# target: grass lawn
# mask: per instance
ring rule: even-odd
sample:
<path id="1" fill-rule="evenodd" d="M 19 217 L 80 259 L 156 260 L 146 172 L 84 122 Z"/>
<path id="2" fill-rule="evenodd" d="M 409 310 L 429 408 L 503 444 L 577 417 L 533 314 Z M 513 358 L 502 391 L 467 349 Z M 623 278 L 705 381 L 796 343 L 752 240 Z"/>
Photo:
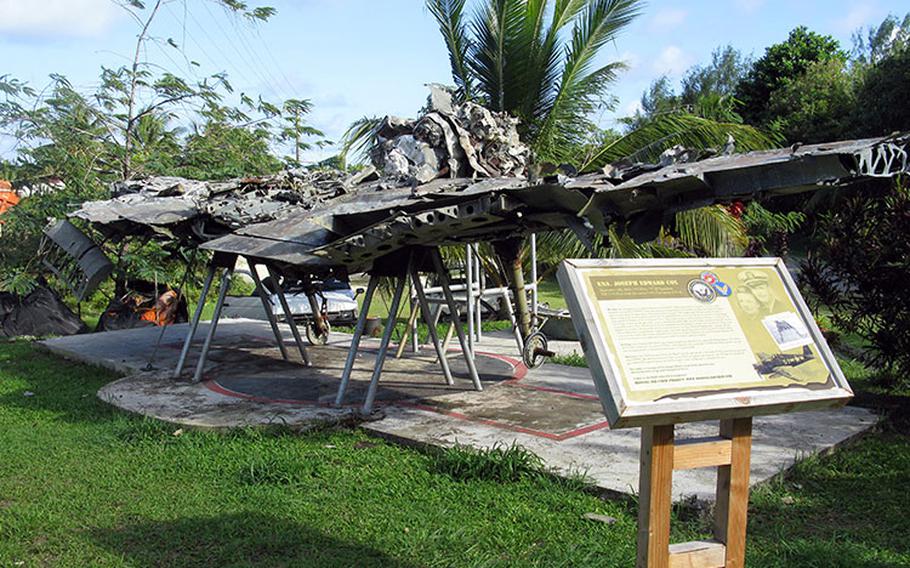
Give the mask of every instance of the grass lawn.
<path id="1" fill-rule="evenodd" d="M 636 520 L 634 502 L 603 500 L 574 481 L 561 481 L 538 473 L 532 457 L 515 450 L 480 456 L 463 451 L 426 453 L 371 438 L 358 430 L 331 430 L 302 434 L 285 431 L 244 430 L 225 433 L 186 431 L 176 436 L 177 427 L 121 413 L 95 399 L 95 390 L 114 376 L 105 371 L 66 362 L 35 350 L 28 342 L 0 343 L 0 566 L 250 566 L 630 566 L 634 564 Z M 861 567 L 910 566 L 910 436 L 888 426 L 833 455 L 806 462 L 785 479 L 757 490 L 752 497 L 748 566 Z M 688 540 L 705 533 L 704 521 L 681 509 L 674 525 L 674 540 Z M 589 511 L 611 516 L 618 520 L 612 525 L 581 519 Z"/>

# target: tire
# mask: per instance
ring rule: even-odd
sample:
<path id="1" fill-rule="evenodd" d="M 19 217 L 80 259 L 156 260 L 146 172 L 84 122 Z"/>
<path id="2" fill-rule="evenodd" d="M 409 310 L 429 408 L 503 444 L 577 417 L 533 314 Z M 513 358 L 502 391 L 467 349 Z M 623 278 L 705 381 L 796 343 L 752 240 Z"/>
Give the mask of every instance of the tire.
<path id="1" fill-rule="evenodd" d="M 548 351 L 548 341 L 546 337 L 543 333 L 536 331 L 527 337 L 522 352 L 522 360 L 527 368 L 532 369 L 541 367 L 547 361 L 547 356 L 537 353 L 538 350 Z"/>
<path id="2" fill-rule="evenodd" d="M 331 327 L 328 321 L 324 322 L 326 330 L 324 334 L 320 335 L 316 335 L 315 322 L 306 325 L 305 332 L 308 342 L 312 345 L 316 346 L 321 345 L 325 345 L 328 343 Z"/>

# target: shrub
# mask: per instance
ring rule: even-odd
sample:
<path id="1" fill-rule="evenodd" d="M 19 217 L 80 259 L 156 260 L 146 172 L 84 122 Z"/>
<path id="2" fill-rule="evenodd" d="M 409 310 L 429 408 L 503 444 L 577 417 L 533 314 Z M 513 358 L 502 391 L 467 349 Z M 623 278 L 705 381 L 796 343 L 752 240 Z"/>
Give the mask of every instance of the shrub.
<path id="1" fill-rule="evenodd" d="M 823 304 L 831 308 L 833 323 L 843 331 L 856 334 L 865 341 L 864 360 L 885 372 L 883 380 L 894 387 L 910 374 L 910 190 L 906 179 L 899 179 L 890 188 L 847 199 L 834 210 L 822 216 L 816 230 L 817 248 L 802 267 L 800 281 L 816 305 Z"/>

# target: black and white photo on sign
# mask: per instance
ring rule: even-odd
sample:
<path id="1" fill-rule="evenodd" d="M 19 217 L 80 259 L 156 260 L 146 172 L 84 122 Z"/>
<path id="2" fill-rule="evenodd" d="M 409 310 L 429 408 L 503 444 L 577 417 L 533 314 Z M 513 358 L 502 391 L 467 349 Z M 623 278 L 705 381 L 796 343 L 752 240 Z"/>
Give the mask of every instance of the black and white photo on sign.
<path id="1" fill-rule="evenodd" d="M 762 319 L 762 323 L 781 350 L 788 350 L 811 344 L 812 340 L 808 330 L 803 322 L 797 314 L 793 312 L 783 312 L 770 315 Z"/>

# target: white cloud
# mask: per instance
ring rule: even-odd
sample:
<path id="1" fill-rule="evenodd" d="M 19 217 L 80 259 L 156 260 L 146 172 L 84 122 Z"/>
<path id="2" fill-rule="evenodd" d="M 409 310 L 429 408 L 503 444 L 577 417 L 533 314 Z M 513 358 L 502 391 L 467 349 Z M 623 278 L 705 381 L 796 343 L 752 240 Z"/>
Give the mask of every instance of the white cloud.
<path id="1" fill-rule="evenodd" d="M 743 11 L 748 13 L 752 13 L 758 10 L 764 5 L 766 0 L 736 0 L 736 5 Z"/>
<path id="2" fill-rule="evenodd" d="M 843 32 L 852 32 L 866 25 L 872 18 L 876 14 L 876 10 L 872 4 L 868 2 L 856 4 L 841 18 L 835 21 L 835 25 L 837 29 Z"/>
<path id="3" fill-rule="evenodd" d="M 624 116 L 634 116 L 638 112 L 643 110 L 643 108 L 640 100 L 635 100 L 625 105 L 624 110 Z"/>
<path id="4" fill-rule="evenodd" d="M 651 21 L 651 28 L 659 30 L 668 30 L 676 28 L 683 24 L 687 16 L 687 10 L 676 8 L 664 8 L 657 11 Z"/>
<path id="5" fill-rule="evenodd" d="M 653 67 L 656 72 L 672 76 L 679 76 L 693 63 L 694 59 L 677 46 L 672 45 L 664 48 L 654 62 Z"/>
<path id="6" fill-rule="evenodd" d="M 62 37 L 88 37 L 97 36 L 109 29 L 120 13 L 120 8 L 109 0 L 42 0 L 38 2 L 31 0 L 0 0 L 0 33 L 17 36 Z"/>
<path id="7" fill-rule="evenodd" d="M 633 70 L 640 66 L 641 60 L 640 56 L 636 53 L 626 51 L 619 56 L 618 60 L 626 64 L 628 70 Z"/>

